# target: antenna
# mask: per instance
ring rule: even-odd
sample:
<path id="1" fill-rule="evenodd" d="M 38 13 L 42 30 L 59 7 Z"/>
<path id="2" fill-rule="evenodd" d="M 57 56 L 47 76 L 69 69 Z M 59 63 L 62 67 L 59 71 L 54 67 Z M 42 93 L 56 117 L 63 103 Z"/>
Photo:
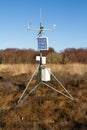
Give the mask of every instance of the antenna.
<path id="1" fill-rule="evenodd" d="M 40 7 L 40 23 L 42 23 L 42 12 Z"/>
<path id="2" fill-rule="evenodd" d="M 30 26 L 32 25 L 30 24 L 29 23 L 27 28 L 30 32 L 31 30 L 38 31 L 39 31 L 38 36 L 41 37 L 45 30 L 46 31 L 51 31 L 55 30 L 56 26 L 54 23 L 52 28 L 44 28 L 44 26 L 42 24 L 42 11 L 40 7 L 40 27 L 38 28 Z"/>
<path id="3" fill-rule="evenodd" d="M 68 91 L 63 85 L 56 77 L 46 65 L 46 58 L 47 57 L 43 56 L 42 55 L 43 50 L 48 50 L 48 38 L 46 37 L 42 37 L 42 34 L 43 30 L 47 30 L 49 31 L 53 29 L 44 29 L 44 28 L 41 24 L 41 8 L 40 10 L 40 27 L 39 29 L 33 28 L 30 27 L 31 30 L 39 30 L 38 36 L 37 39 L 38 48 L 40 52 L 40 56 L 36 56 L 36 61 L 40 62 L 39 63 L 39 64 L 35 71 L 32 75 L 27 85 L 18 101 L 18 105 L 21 101 L 21 103 L 26 100 L 29 95 L 36 89 L 41 85 L 43 84 L 44 85 L 50 88 L 60 94 L 61 94 L 67 98 L 71 99 L 72 101 L 73 99 L 72 95 L 68 92 Z M 36 73 L 37 71 L 38 77 L 38 81 L 39 83 L 35 85 L 33 89 L 27 94 L 25 96 L 26 91 L 28 88 L 30 84 Z M 50 83 L 51 79 L 52 76 L 55 80 L 56 82 L 57 80 L 58 85 L 62 87 L 62 89 L 66 92 L 64 93 L 61 91 L 50 85 L 51 84 L 53 83 Z M 54 23 L 53 28 L 54 29 L 55 29 L 56 25 Z"/>

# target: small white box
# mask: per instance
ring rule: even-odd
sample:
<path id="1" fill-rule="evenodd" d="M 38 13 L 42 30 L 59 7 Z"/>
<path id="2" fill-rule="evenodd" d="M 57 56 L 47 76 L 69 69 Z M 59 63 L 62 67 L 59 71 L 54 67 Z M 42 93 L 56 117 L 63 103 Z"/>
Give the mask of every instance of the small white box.
<path id="1" fill-rule="evenodd" d="M 42 57 L 42 64 L 46 64 L 46 57 Z"/>
<path id="2" fill-rule="evenodd" d="M 41 73 L 41 80 L 44 81 L 50 81 L 50 68 L 42 68 Z"/>
<path id="3" fill-rule="evenodd" d="M 40 56 L 36 56 L 36 61 L 40 61 Z"/>

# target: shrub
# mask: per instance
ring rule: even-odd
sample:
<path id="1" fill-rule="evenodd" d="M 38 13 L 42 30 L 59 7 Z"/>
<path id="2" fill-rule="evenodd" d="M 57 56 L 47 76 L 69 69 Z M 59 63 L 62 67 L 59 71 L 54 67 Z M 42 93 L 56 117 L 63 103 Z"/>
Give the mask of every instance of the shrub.
<path id="1" fill-rule="evenodd" d="M 62 63 L 62 55 L 63 54 L 59 53 L 54 52 L 56 53 L 51 53 L 47 55 L 47 63 L 57 63 L 55 64 L 59 63 Z"/>

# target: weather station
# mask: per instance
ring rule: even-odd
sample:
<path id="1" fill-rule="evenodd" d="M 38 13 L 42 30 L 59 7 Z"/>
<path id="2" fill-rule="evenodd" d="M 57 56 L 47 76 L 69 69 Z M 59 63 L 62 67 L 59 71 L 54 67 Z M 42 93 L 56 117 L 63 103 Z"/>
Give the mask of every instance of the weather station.
<path id="1" fill-rule="evenodd" d="M 44 50 L 49 50 L 48 37 L 44 37 L 42 36 L 44 31 L 51 31 L 55 29 L 56 28 L 56 24 L 55 26 L 54 24 L 52 29 L 47 28 L 49 29 L 45 29 L 43 25 L 42 26 L 41 17 L 41 10 L 40 13 L 40 27 L 38 28 L 34 28 L 29 25 L 28 28 L 29 32 L 31 30 L 37 30 L 39 31 L 38 36 L 36 39 L 37 41 L 38 51 L 39 49 L 40 55 L 38 56 L 36 56 L 36 61 L 40 62 L 39 63 L 38 66 L 32 75 L 29 81 L 22 94 L 18 101 L 18 104 L 21 103 L 27 99 L 30 94 L 40 86 L 43 84 L 44 85 L 55 91 L 56 91 L 56 92 L 61 94 L 67 98 L 71 99 L 72 101 L 73 99 L 73 97 L 72 96 L 64 86 L 59 80 L 60 79 L 57 79 L 55 75 L 52 73 L 50 68 L 46 66 L 46 57 L 42 55 Z M 36 84 L 26 95 L 26 92 L 35 75 L 37 72 L 37 76 L 38 84 Z M 62 87 L 62 88 L 65 92 L 64 93 L 61 91 L 50 85 L 51 80 L 52 76 L 56 82 L 57 80 L 58 85 Z"/>

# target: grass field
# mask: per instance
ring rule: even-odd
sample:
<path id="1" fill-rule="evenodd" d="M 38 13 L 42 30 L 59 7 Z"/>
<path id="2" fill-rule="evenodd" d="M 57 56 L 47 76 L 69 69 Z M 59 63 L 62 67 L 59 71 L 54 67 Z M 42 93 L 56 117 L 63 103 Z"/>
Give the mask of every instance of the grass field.
<path id="1" fill-rule="evenodd" d="M 13 65 L 9 64 L 5 65 L 6 64 L 1 64 L 0 67 L 0 72 L 7 72 L 11 74 L 12 75 L 19 75 L 25 73 L 33 73 L 38 65 L 36 64 L 32 65 L 34 64 L 17 64 Z M 52 72 L 54 72 L 54 73 L 59 71 L 64 72 L 70 73 L 71 74 L 76 74 L 83 75 L 86 71 L 87 73 L 87 64 L 68 64 L 64 65 L 56 64 L 48 64 L 47 67 L 50 67 Z"/>
<path id="2" fill-rule="evenodd" d="M 31 94 L 26 101 L 23 102 L 23 104 L 17 104 L 18 100 L 27 84 L 32 74 L 35 70 L 37 66 L 37 64 L 31 65 L 33 64 L 20 64 L 10 65 L 6 64 L 8 65 L 0 65 L 0 130 L 86 130 L 87 128 L 87 65 L 85 64 L 68 64 L 64 65 L 56 64 L 48 64 L 47 67 L 50 67 L 52 72 L 56 75 L 57 78 L 62 82 L 65 87 L 70 93 L 73 96 L 74 100 L 72 100 L 68 99 L 60 94 L 57 93 L 44 85 L 40 85 L 40 87 Z M 26 94 L 38 83 L 36 79 L 37 79 L 35 74 L 35 78 L 33 79 L 26 92 Z M 55 84 L 53 86 L 59 90 L 61 90 L 59 85 L 52 79 L 51 84 Z"/>

